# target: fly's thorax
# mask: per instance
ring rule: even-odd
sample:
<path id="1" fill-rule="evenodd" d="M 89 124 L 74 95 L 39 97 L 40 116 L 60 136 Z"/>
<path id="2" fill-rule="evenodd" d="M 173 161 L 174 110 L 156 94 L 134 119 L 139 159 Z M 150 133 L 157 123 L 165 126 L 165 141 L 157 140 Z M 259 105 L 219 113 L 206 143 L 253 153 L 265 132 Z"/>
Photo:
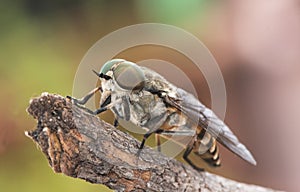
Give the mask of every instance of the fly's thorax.
<path id="1" fill-rule="evenodd" d="M 164 103 L 161 98 L 160 98 L 156 95 L 144 90 L 140 90 L 142 91 L 134 91 L 132 92 L 128 95 L 130 100 L 130 112 L 131 116 L 130 120 L 133 122 L 136 122 L 138 126 L 142 126 L 145 125 L 154 118 L 159 116 L 167 111 L 167 109 Z"/>
<path id="2" fill-rule="evenodd" d="M 115 103 L 111 109 L 111 110 L 117 118 L 126 120 L 125 116 L 130 118 L 127 120 L 138 126 L 142 127 L 157 117 L 161 115 L 167 111 L 166 105 L 161 98 L 156 95 L 144 90 L 136 91 L 130 91 L 115 89 L 110 89 L 113 91 L 104 91 L 102 94 L 101 99 L 104 98 L 106 93 L 110 93 L 111 97 L 111 103 Z M 151 129 L 151 126 L 146 128 Z"/>

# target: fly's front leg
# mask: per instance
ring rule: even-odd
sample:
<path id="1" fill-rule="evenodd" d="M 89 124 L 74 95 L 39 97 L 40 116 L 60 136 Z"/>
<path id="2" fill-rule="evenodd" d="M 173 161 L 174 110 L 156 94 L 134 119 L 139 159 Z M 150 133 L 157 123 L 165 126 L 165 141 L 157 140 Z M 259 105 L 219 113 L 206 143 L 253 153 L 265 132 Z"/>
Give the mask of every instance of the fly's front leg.
<path id="1" fill-rule="evenodd" d="M 102 89 L 101 87 L 97 87 L 91 91 L 86 95 L 80 99 L 77 99 L 70 96 L 67 96 L 67 98 L 72 100 L 72 102 L 73 100 L 75 104 L 79 104 L 82 105 L 86 104 L 89 99 L 98 91 L 100 90 L 102 93 Z"/>
<path id="2" fill-rule="evenodd" d="M 93 112 L 94 115 L 97 115 L 109 109 L 110 109 L 115 105 L 122 102 L 122 99 L 119 99 L 113 102 L 109 102 L 111 103 L 104 105 L 100 105 L 103 106 Z"/>
<path id="3" fill-rule="evenodd" d="M 129 98 L 125 96 L 124 96 L 120 99 L 122 99 L 123 107 L 124 105 L 123 109 L 124 119 L 127 121 L 131 120 L 130 119 L 130 109 L 129 104 L 130 106 Z"/>
<path id="4" fill-rule="evenodd" d="M 102 92 L 102 94 L 100 100 L 100 108 L 96 110 L 93 112 L 91 112 L 95 115 L 97 115 L 107 110 L 108 109 L 110 109 L 114 105 L 116 101 L 113 103 L 111 103 L 111 91 L 106 91 Z"/>

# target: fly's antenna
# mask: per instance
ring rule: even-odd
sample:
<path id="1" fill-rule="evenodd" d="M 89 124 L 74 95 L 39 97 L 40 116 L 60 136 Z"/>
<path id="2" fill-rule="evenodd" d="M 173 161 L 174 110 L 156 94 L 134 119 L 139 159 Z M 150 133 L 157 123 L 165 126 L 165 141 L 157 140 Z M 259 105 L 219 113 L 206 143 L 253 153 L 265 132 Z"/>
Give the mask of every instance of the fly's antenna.
<path id="1" fill-rule="evenodd" d="M 102 75 L 93 69 L 92 70 L 98 77 L 102 77 L 100 76 Z"/>
<path id="2" fill-rule="evenodd" d="M 98 77 L 103 78 L 107 80 L 111 79 L 111 77 L 102 73 L 99 73 L 94 70 L 92 70 Z"/>

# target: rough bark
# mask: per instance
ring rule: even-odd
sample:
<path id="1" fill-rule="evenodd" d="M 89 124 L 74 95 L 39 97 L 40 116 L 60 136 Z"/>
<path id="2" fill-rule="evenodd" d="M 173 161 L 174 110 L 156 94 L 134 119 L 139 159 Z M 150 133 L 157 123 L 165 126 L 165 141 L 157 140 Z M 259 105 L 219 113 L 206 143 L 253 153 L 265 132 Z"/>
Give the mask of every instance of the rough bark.
<path id="1" fill-rule="evenodd" d="M 257 192 L 270 192 L 274 190 L 252 185 L 244 184 L 231 180 L 206 172 L 199 172 L 184 164 L 173 159 L 169 159 L 160 153 L 147 147 L 144 148 L 139 156 L 136 156 L 140 142 L 128 134 L 120 131 L 111 125 L 103 121 L 96 116 L 92 115 L 83 107 L 75 105 L 68 99 L 58 95 L 45 93 L 38 98 L 31 99 L 27 112 L 38 121 L 36 130 L 26 132 L 26 135 L 32 139 L 40 148 L 47 158 L 52 169 L 57 173 L 62 173 L 71 177 L 83 179 L 92 183 L 103 184 L 116 191 L 191 191 L 234 192 L 239 191 L 246 192 L 250 191 Z"/>

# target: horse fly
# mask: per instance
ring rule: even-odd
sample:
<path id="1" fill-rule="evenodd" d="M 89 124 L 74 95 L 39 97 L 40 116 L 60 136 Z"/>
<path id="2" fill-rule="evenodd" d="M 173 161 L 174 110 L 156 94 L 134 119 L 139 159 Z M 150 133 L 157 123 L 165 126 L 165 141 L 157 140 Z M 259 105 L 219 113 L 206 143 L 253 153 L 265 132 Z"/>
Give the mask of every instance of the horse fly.
<path id="1" fill-rule="evenodd" d="M 102 92 L 100 100 L 100 108 L 92 113 L 96 115 L 109 109 L 113 112 L 115 117 L 114 126 L 118 126 L 118 120 L 121 119 L 128 121 L 146 130 L 143 139 L 139 148 L 142 149 L 148 137 L 154 133 L 158 136 L 170 136 L 174 135 L 187 136 L 191 138 L 187 144 L 183 156 L 184 160 L 197 170 L 203 170 L 190 161 L 189 154 L 192 152 L 202 158 L 208 165 L 216 167 L 220 166 L 219 149 L 216 142 L 218 142 L 243 159 L 251 164 L 256 165 L 256 161 L 248 150 L 236 137 L 225 123 L 221 120 L 209 109 L 191 94 L 182 89 L 177 87 L 169 82 L 158 73 L 148 68 L 139 66 L 132 62 L 121 59 L 113 59 L 104 64 L 99 73 L 95 71 L 93 72 L 101 79 L 101 86 L 96 88 L 81 99 L 72 98 L 75 103 L 83 105 L 98 91 Z M 159 139 L 157 144 L 160 145 Z"/>

